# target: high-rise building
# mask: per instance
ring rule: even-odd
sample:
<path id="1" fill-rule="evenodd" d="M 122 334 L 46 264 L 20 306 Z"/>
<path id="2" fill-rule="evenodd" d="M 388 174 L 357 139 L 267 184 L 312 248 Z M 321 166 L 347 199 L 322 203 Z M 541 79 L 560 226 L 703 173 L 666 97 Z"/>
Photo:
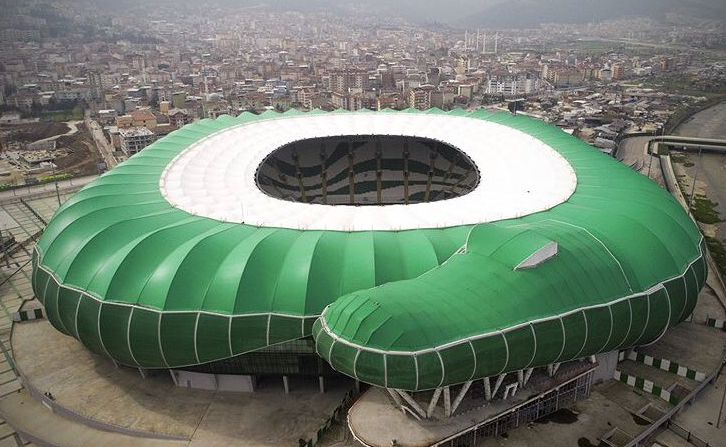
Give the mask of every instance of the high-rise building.
<path id="1" fill-rule="evenodd" d="M 367 89 L 369 85 L 368 75 L 367 71 L 360 69 L 352 69 L 348 69 L 334 70 L 330 75 L 330 87 L 331 91 L 341 93 L 346 93 L 355 88 L 363 90 Z"/>
<path id="2" fill-rule="evenodd" d="M 425 85 L 423 86 L 414 88 L 410 90 L 409 97 L 409 106 L 421 110 L 426 110 L 433 107 L 441 107 L 443 104 L 443 96 L 441 91 L 433 85 Z"/>

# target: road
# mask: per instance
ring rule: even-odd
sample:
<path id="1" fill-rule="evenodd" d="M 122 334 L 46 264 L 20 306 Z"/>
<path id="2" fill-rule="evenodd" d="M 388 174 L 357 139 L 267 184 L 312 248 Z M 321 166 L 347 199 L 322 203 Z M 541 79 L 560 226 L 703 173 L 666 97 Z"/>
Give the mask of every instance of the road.
<path id="1" fill-rule="evenodd" d="M 40 184 L 0 191 L 0 203 L 13 202 L 18 200 L 18 198 L 24 198 L 28 199 L 33 197 L 54 194 L 56 191 L 56 181 L 50 183 Z M 97 175 L 81 177 L 57 181 L 58 189 L 61 192 L 78 189 L 92 181 L 98 177 Z"/>
<path id="2" fill-rule="evenodd" d="M 690 167 L 681 166 L 689 178 L 685 181 L 687 189 L 691 184 L 690 179 L 696 174 L 696 162 L 699 166 L 698 171 L 696 188 L 698 193 L 704 193 L 712 201 L 717 203 L 716 210 L 720 213 L 721 217 L 726 219 L 726 155 L 722 154 L 703 152 L 700 157 L 700 162 L 697 153 L 687 153 L 687 160 L 695 165 Z M 726 103 L 721 103 L 695 115 L 676 129 L 675 134 L 685 136 L 726 139 Z M 717 224 L 718 231 L 717 236 L 721 239 L 726 238 L 726 222 Z M 688 189 L 686 193 L 691 194 Z"/>
<path id="3" fill-rule="evenodd" d="M 726 377 L 722 373 L 714 383 L 708 386 L 692 406 L 688 407 L 674 419 L 676 423 L 685 427 L 712 445 L 723 445 L 723 441 L 726 437 L 726 419 L 721 412 L 726 396 L 723 390 L 726 385 Z M 726 155 L 715 153 L 702 153 L 700 157 L 693 153 L 688 153 L 685 159 L 695 165 L 686 168 L 685 164 L 676 164 L 676 172 L 684 172 L 688 175 L 680 180 L 686 193 L 690 193 L 691 180 L 696 173 L 696 164 L 698 168 L 696 193 L 705 193 L 710 200 L 717 203 L 716 208 L 722 218 L 726 218 Z M 675 134 L 683 136 L 726 139 L 726 101 L 696 114 L 676 129 Z M 722 240 L 726 234 L 726 222 L 715 224 L 715 236 Z M 704 225 L 703 232 L 712 232 Z M 716 420 L 720 415 L 721 421 Z"/>
<path id="4" fill-rule="evenodd" d="M 660 160 L 656 157 L 652 157 L 652 164 L 650 158 L 646 152 L 646 147 L 649 137 L 633 137 L 624 139 L 620 144 L 616 155 L 617 159 L 645 175 L 649 174 L 653 180 L 662 185 L 663 183 L 662 172 L 660 168 Z"/>
<path id="5" fill-rule="evenodd" d="M 99 153 L 104 160 L 107 166 L 107 169 L 110 170 L 116 166 L 118 162 L 113 154 L 114 150 L 108 142 L 103 134 L 103 130 L 96 120 L 91 120 L 89 115 L 87 114 L 85 118 L 86 125 L 93 138 Z"/>

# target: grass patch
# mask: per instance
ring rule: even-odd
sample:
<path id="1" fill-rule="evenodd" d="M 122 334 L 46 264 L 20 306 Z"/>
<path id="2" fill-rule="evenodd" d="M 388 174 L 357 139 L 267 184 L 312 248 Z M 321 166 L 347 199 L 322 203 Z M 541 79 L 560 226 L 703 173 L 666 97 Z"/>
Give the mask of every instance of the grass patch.
<path id="1" fill-rule="evenodd" d="M 696 194 L 693 201 L 692 208 L 692 212 L 697 221 L 706 224 L 714 224 L 722 221 L 718 212 L 715 208 L 718 204 L 713 202 L 703 195 Z"/>
<path id="2" fill-rule="evenodd" d="M 669 155 L 673 163 L 684 163 L 687 159 L 686 155 L 680 152 L 671 151 Z"/>
<path id="3" fill-rule="evenodd" d="M 724 247 L 723 242 L 715 238 L 706 236 L 705 237 L 708 249 L 713 259 L 716 264 L 718 269 L 722 276 L 726 276 L 726 248 Z"/>
<path id="4" fill-rule="evenodd" d="M 45 112 L 41 113 L 40 118 L 42 120 L 50 119 L 55 122 L 79 121 L 84 119 L 83 111 L 79 109 L 75 109 L 68 111 L 53 111 Z"/>

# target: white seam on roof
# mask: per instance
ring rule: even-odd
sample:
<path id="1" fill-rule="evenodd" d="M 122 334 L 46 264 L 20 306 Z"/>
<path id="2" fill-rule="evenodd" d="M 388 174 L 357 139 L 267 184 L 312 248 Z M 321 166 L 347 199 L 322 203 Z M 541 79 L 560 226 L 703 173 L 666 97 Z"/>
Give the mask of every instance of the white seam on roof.
<path id="1" fill-rule="evenodd" d="M 434 350 L 434 351 L 437 355 L 439 359 L 441 367 L 441 379 L 437 388 L 441 387 L 444 382 L 445 376 L 446 375 L 445 370 L 445 365 L 442 357 L 439 351 L 438 350 Z"/>
<path id="2" fill-rule="evenodd" d="M 626 340 L 630 337 L 630 333 L 632 328 L 633 317 L 632 312 L 632 305 L 631 301 L 627 301 L 629 310 L 629 322 L 627 331 L 625 335 L 620 342 L 614 349 L 614 350 L 618 350 L 622 347 Z"/>
<path id="3" fill-rule="evenodd" d="M 160 312 L 158 315 L 157 328 L 157 335 L 158 339 L 159 351 L 161 355 L 163 363 L 165 364 L 168 369 L 169 365 L 166 359 L 163 348 L 161 329 L 162 325 L 162 321 L 163 313 Z"/>
<path id="4" fill-rule="evenodd" d="M 357 364 L 358 358 L 361 352 L 361 351 L 358 347 L 356 350 L 356 354 L 354 358 L 353 365 L 353 373 L 354 377 L 356 380 L 360 380 L 357 373 Z"/>
<path id="5" fill-rule="evenodd" d="M 104 344 L 101 332 L 101 314 L 103 307 L 103 303 L 100 303 L 97 318 L 97 331 L 99 339 L 100 344 L 107 356 L 113 358 L 108 351 Z"/>
<path id="6" fill-rule="evenodd" d="M 587 315 L 584 309 L 582 309 L 581 312 L 585 325 L 585 335 L 583 338 L 583 342 L 581 348 L 573 358 L 579 358 L 586 346 L 588 341 L 589 331 L 589 329 Z"/>
<path id="7" fill-rule="evenodd" d="M 606 251 L 617 264 L 630 291 L 633 292 L 633 289 L 623 268 L 621 263 L 604 243 L 591 232 L 588 229 L 568 222 L 552 219 L 547 219 L 547 220 L 577 228 L 587 233 L 591 237 L 597 241 Z"/>
<path id="8" fill-rule="evenodd" d="M 687 281 L 685 275 L 681 278 L 683 279 L 684 287 L 684 302 L 683 307 L 679 316 L 679 320 L 681 319 L 688 306 L 688 286 Z"/>
<path id="9" fill-rule="evenodd" d="M 133 314 L 135 308 L 131 308 L 128 319 L 127 328 L 126 340 L 128 349 L 131 357 L 134 362 L 135 363 L 140 367 L 142 366 L 141 365 L 136 359 L 133 353 L 132 347 L 131 344 L 131 326 Z"/>
<path id="10" fill-rule="evenodd" d="M 200 315 L 201 314 L 197 313 L 195 321 L 193 337 L 194 337 L 194 350 L 195 358 L 198 363 L 200 363 L 200 361 L 198 353 L 198 345 L 197 347 L 198 342 L 197 338 L 198 332 L 198 327 L 199 323 Z"/>
<path id="11" fill-rule="evenodd" d="M 566 346 L 567 339 L 565 325 L 561 317 L 559 317 L 560 327 L 561 325 L 563 339 L 561 349 L 558 355 L 554 361 L 551 363 L 557 363 L 563 354 Z"/>
<path id="12" fill-rule="evenodd" d="M 232 342 L 232 327 L 233 317 L 229 315 L 228 330 L 228 345 L 229 353 L 230 357 L 234 356 L 234 352 Z"/>
<path id="13" fill-rule="evenodd" d="M 531 359 L 530 360 L 523 368 L 524 369 L 529 368 L 529 367 L 534 361 L 536 357 L 537 349 L 537 340 L 536 333 L 534 328 L 534 324 L 530 323 L 530 327 L 533 338 L 534 347 Z"/>
<path id="14" fill-rule="evenodd" d="M 62 328 L 63 327 L 66 331 L 70 332 L 63 322 L 60 315 L 59 300 L 59 296 L 61 288 L 59 285 L 56 289 L 55 299 L 56 311 L 58 322 Z M 48 283 L 50 282 L 49 280 Z M 47 293 L 47 288 L 46 291 Z"/>
<path id="15" fill-rule="evenodd" d="M 664 286 L 663 291 L 665 292 L 668 305 L 668 319 L 664 328 L 658 336 L 652 341 L 646 344 L 645 346 L 650 345 L 656 342 L 665 335 L 666 331 L 670 328 L 671 316 L 671 310 L 672 312 L 670 297 L 668 292 L 666 288 Z"/>
<path id="16" fill-rule="evenodd" d="M 472 373 L 468 380 L 471 381 L 475 375 L 476 374 L 477 366 L 477 358 L 475 349 L 471 340 L 468 340 L 468 343 L 472 351 L 473 357 L 473 366 Z"/>
<path id="17" fill-rule="evenodd" d="M 637 340 L 633 343 L 640 343 L 648 328 L 648 324 L 650 320 L 649 318 L 650 316 L 650 295 L 646 295 L 647 310 L 646 313 L 646 320 L 643 326 L 643 329 Z"/>
<path id="18" fill-rule="evenodd" d="M 607 340 L 606 341 L 603 346 L 598 352 L 602 352 L 608 345 L 612 337 L 614 325 L 615 324 L 612 310 L 612 306 L 608 306 L 609 315 L 610 319 L 610 328 Z"/>
<path id="19" fill-rule="evenodd" d="M 510 352 L 509 351 L 509 345 L 508 341 L 504 332 L 501 332 L 500 335 L 501 335 L 505 345 L 505 353 L 506 355 L 505 362 L 501 369 L 498 373 L 497 375 L 501 374 L 506 370 L 509 365 Z"/>
<path id="20" fill-rule="evenodd" d="M 81 292 L 78 297 L 77 303 L 75 311 L 74 322 L 75 331 L 75 335 L 80 341 L 80 336 L 78 330 L 78 318 L 79 310 L 81 302 L 84 296 Z"/>

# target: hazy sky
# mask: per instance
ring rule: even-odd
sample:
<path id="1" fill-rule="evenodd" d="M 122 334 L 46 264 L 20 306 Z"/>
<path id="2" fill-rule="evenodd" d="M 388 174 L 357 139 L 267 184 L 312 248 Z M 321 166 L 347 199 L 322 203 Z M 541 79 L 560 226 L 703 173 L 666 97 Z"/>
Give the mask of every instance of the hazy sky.
<path id="1" fill-rule="evenodd" d="M 334 12 L 367 11 L 398 16 L 417 22 L 443 22 L 457 28 L 483 27 L 495 28 L 536 26 L 540 23 L 580 23 L 605 20 L 628 16 L 646 16 L 658 20 L 664 19 L 668 13 L 684 16 L 726 20 L 726 0 L 721 0 L 207 0 L 207 5 L 223 5 L 231 8 L 262 4 L 274 9 L 310 11 L 326 10 Z M 147 0 L 94 0 L 99 4 L 113 8 L 121 8 L 129 4 L 148 4 Z M 199 0 L 155 0 L 161 3 L 188 4 L 200 5 Z"/>

